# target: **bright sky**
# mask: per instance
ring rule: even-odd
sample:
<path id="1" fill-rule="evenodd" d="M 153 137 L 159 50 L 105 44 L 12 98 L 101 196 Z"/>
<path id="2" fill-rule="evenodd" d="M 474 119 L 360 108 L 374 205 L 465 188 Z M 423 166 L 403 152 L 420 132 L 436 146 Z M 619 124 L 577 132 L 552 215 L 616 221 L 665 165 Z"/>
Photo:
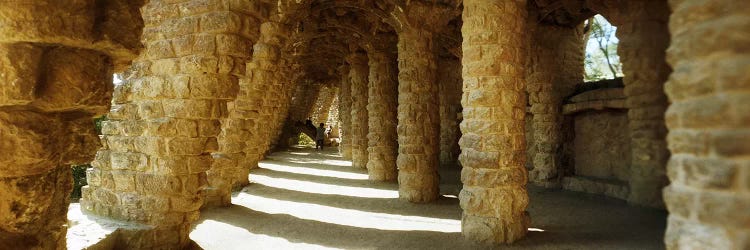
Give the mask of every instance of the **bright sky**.
<path id="1" fill-rule="evenodd" d="M 597 41 L 592 37 L 588 42 L 587 45 L 586 50 L 586 54 L 599 53 L 599 50 Z M 614 27 L 615 31 L 617 29 L 616 27 L 611 25 L 604 17 L 600 15 L 596 15 L 595 18 L 605 27 Z M 610 41 L 611 43 L 615 43 L 619 42 L 619 38 L 618 40 L 617 37 L 613 37 Z"/>

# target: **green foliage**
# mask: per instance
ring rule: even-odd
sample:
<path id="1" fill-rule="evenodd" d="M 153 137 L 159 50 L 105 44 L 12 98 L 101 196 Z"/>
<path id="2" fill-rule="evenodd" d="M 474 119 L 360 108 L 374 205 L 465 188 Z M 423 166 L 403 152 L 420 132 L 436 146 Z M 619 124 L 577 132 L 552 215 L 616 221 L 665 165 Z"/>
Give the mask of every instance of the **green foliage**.
<path id="1" fill-rule="evenodd" d="M 95 129 L 98 135 L 101 135 L 102 133 L 102 122 L 107 120 L 107 116 L 105 115 L 102 116 L 97 118 L 94 118 Z"/>
<path id="2" fill-rule="evenodd" d="M 612 79 L 623 76 L 621 63 L 617 53 L 619 41 L 615 35 L 617 28 L 609 23 L 604 17 L 598 15 L 588 20 L 589 34 L 586 51 L 585 62 L 585 73 L 584 78 L 586 82 L 597 81 L 605 79 Z"/>
<path id="3" fill-rule="evenodd" d="M 300 133 L 299 137 L 298 138 L 298 143 L 299 145 L 315 147 L 315 141 L 304 133 Z"/>
<path id="4" fill-rule="evenodd" d="M 75 165 L 71 167 L 74 184 L 73 189 L 71 195 L 71 199 L 76 200 L 80 199 L 82 195 L 81 190 L 82 187 L 87 185 L 86 174 L 86 169 L 91 168 L 92 165 L 86 164 L 84 165 Z M 93 120 L 97 134 L 101 135 L 102 122 L 107 120 L 107 115 L 95 118 Z"/>
<path id="5" fill-rule="evenodd" d="M 90 168 L 90 165 L 86 164 L 86 165 L 71 166 L 74 184 L 73 189 L 71 195 L 71 199 L 77 200 L 82 197 L 81 190 L 83 186 L 87 185 L 86 174 L 86 169 Z"/>

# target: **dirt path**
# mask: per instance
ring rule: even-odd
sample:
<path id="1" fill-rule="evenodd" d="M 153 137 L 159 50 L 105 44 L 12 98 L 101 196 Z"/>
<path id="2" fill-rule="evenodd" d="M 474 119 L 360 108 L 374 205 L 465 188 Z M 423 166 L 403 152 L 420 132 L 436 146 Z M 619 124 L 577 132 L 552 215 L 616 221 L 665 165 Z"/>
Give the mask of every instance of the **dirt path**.
<path id="1" fill-rule="evenodd" d="M 250 176 L 252 184 L 233 197 L 234 206 L 203 211 L 201 220 L 195 224 L 191 237 L 203 249 L 474 249 L 488 249 L 488 247 L 474 244 L 463 239 L 460 233 L 461 210 L 456 195 L 460 187 L 455 178 L 456 173 L 443 173 L 445 183 L 441 185 L 443 197 L 435 203 L 418 205 L 398 200 L 397 183 L 372 183 L 367 180 L 366 170 L 352 168 L 351 163 L 342 159 L 332 150 L 321 152 L 306 149 L 274 154 L 260 164 L 261 169 L 253 170 Z M 532 225 L 528 237 L 512 246 L 494 247 L 503 249 L 663 249 L 662 241 L 667 212 L 629 207 L 624 202 L 576 193 L 530 188 Z"/>

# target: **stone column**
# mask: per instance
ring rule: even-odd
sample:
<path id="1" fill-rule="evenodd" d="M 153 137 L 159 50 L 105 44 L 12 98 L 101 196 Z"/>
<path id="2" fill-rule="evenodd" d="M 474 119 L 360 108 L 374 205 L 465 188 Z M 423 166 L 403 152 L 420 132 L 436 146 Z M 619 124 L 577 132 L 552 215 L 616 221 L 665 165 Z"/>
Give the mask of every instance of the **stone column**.
<path id="1" fill-rule="evenodd" d="M 340 92 L 338 88 L 336 88 L 336 90 L 334 94 L 334 99 L 330 107 L 328 112 L 329 114 L 327 122 L 328 125 L 332 127 L 331 136 L 331 137 L 336 138 L 340 138 L 339 129 L 340 131 L 339 112 L 339 98 Z"/>
<path id="2" fill-rule="evenodd" d="M 398 65 L 399 71 L 398 104 L 398 141 L 399 149 L 397 161 L 400 198 L 413 202 L 421 203 L 433 201 L 439 196 L 439 177 L 437 171 L 439 163 L 439 110 L 438 87 L 436 80 L 437 59 L 433 41 L 434 33 L 425 27 L 418 26 L 405 28 L 398 35 Z"/>
<path id="3" fill-rule="evenodd" d="M 397 119 L 398 83 L 396 77 L 397 76 L 396 55 L 392 55 L 382 51 L 371 51 L 368 53 L 369 63 L 369 96 L 367 108 L 369 118 L 368 149 L 367 147 L 369 159 L 367 165 L 370 180 L 379 181 L 387 181 L 396 180 L 397 176 L 396 162 L 398 149 L 396 128 L 398 123 Z"/>
<path id="4" fill-rule="evenodd" d="M 438 72 L 440 107 L 440 167 L 446 169 L 458 169 L 458 157 L 460 153 L 460 148 L 457 143 L 460 137 L 459 119 L 458 114 L 461 110 L 462 81 L 461 70 L 461 63 L 459 59 L 454 57 L 448 58 L 440 58 L 438 64 Z"/>
<path id="5" fill-rule="evenodd" d="M 246 155 L 244 166 L 236 172 L 235 179 L 238 181 L 234 188 L 247 184 L 249 171 L 258 167 L 258 163 L 269 149 L 271 141 L 275 139 L 277 131 L 281 130 L 282 124 L 286 119 L 286 109 L 290 98 L 289 83 L 285 81 L 283 75 L 285 65 L 282 55 L 281 48 L 286 40 L 287 31 L 285 23 L 266 22 L 260 25 L 260 37 L 258 41 L 253 47 L 253 60 L 247 64 L 247 77 L 240 80 L 240 92 L 238 96 L 237 111 L 249 124 L 250 136 L 246 140 L 244 151 Z"/>
<path id="6" fill-rule="evenodd" d="M 368 112 L 367 108 L 368 104 L 368 78 L 369 72 L 367 55 L 363 53 L 353 53 L 346 59 L 350 66 L 349 77 L 351 84 L 351 124 L 352 162 L 354 168 L 366 168 L 368 160 Z"/>
<path id="7" fill-rule="evenodd" d="M 351 87 L 351 82 L 349 77 L 350 65 L 344 65 L 339 68 L 339 70 L 342 76 L 339 97 L 339 113 L 340 133 L 341 142 L 340 143 L 339 150 L 343 158 L 348 159 L 352 159 L 352 149 L 351 112 L 352 108 Z"/>
<path id="8" fill-rule="evenodd" d="M 121 69 L 133 59 L 142 47 L 137 37 L 143 27 L 137 10 L 143 3 L 113 1 L 99 4 L 94 1 L 11 1 L 0 3 L 0 150 L 3 156 L 0 160 L 0 249 L 65 249 L 69 198 L 73 184 L 70 165 L 87 163 L 91 160 L 100 144 L 91 119 L 108 112 L 111 97 L 113 68 Z"/>
<path id="9" fill-rule="evenodd" d="M 211 169 L 207 172 L 208 186 L 203 207 L 227 206 L 231 205 L 231 190 L 246 186 L 249 182 L 248 177 L 250 168 L 257 167 L 257 161 L 254 156 L 247 148 L 259 145 L 261 141 L 259 129 L 254 118 L 266 112 L 259 101 L 263 96 L 274 95 L 272 88 L 263 84 L 263 93 L 253 92 L 253 77 L 262 78 L 264 72 L 254 72 L 253 62 L 261 60 L 271 60 L 278 58 L 277 54 L 270 53 L 263 49 L 263 43 L 257 43 L 259 34 L 264 41 L 268 35 L 261 34 L 269 29 L 262 25 L 253 31 L 253 36 L 242 42 L 248 44 L 256 44 L 253 49 L 253 61 L 246 64 L 247 55 L 236 57 L 236 61 L 242 71 L 234 73 L 239 79 L 237 96 L 235 100 L 227 103 L 228 118 L 221 120 L 222 130 L 218 137 L 219 152 L 212 153 L 213 162 Z M 258 14 L 267 12 L 266 7 L 259 4 L 253 8 L 249 8 Z M 256 19 L 252 23 L 258 23 L 261 21 Z M 264 84 L 267 79 L 262 79 Z"/>
<path id="10" fill-rule="evenodd" d="M 292 105 L 293 109 L 290 114 L 293 121 L 304 121 L 309 118 L 312 117 L 315 104 L 318 96 L 321 91 L 322 86 L 319 84 L 311 82 L 306 82 L 298 86 L 299 90 L 295 95 L 295 100 Z"/>
<path id="11" fill-rule="evenodd" d="M 667 55 L 668 61 L 674 70 L 664 88 L 672 104 L 666 113 L 666 122 L 669 130 L 668 143 L 672 154 L 667 169 L 671 183 L 664 191 L 664 197 L 669 213 L 665 242 L 667 249 L 750 249 L 750 172 L 750 84 L 750 53 L 748 46 L 750 2 L 726 0 L 706 1 L 689 0 L 685 1 L 669 1 L 673 12 L 669 24 L 672 42 Z"/>
<path id="12" fill-rule="evenodd" d="M 337 88 L 330 87 L 326 85 L 321 91 L 316 102 L 314 107 L 314 111 L 312 117 L 313 117 L 313 121 L 316 126 L 320 123 L 327 123 L 330 109 L 334 101 L 337 90 Z"/>
<path id="13" fill-rule="evenodd" d="M 627 201 L 634 204 L 657 207 L 663 207 L 661 189 L 668 184 L 665 167 L 669 156 L 665 138 L 667 132 L 664 122 L 664 116 L 668 103 L 663 87 L 671 71 L 665 60 L 665 52 L 670 43 L 667 23 L 670 11 L 665 0 L 658 1 L 638 0 L 636 1 L 627 1 L 626 5 L 620 9 L 622 17 L 614 19 L 618 27 L 617 36 L 620 40 L 618 54 L 621 58 L 624 76 L 625 94 L 627 98 L 629 127 L 631 139 L 632 152 L 630 182 L 630 193 Z"/>
<path id="14" fill-rule="evenodd" d="M 269 130 L 270 135 L 269 145 L 265 147 L 264 156 L 270 152 L 270 150 L 277 147 L 279 143 L 279 138 L 284 130 L 283 127 L 289 117 L 289 111 L 292 107 L 292 98 L 294 91 L 297 87 L 300 75 L 304 75 L 296 68 L 298 65 L 289 64 L 290 59 L 285 58 L 284 53 L 282 53 L 282 58 L 279 62 L 280 67 L 278 72 L 276 72 L 276 77 L 281 83 L 281 98 L 277 108 L 278 112 L 274 116 L 274 121 Z"/>
<path id="15" fill-rule="evenodd" d="M 558 171 L 561 166 L 560 148 L 562 143 L 562 132 L 563 122 L 562 106 L 563 98 L 571 94 L 577 84 L 583 82 L 584 66 L 584 56 L 581 52 L 584 44 L 582 27 L 573 28 L 547 25 L 543 24 L 532 25 L 529 49 L 529 69 L 526 75 L 527 88 L 533 121 L 532 125 L 535 147 L 530 148 L 533 168 L 529 174 L 530 181 L 539 186 L 550 188 L 560 187 L 560 177 Z"/>
<path id="16" fill-rule="evenodd" d="M 459 159 L 463 166 L 462 181 L 464 185 L 459 197 L 463 211 L 462 222 L 462 234 L 472 240 L 489 243 L 511 243 L 525 236 L 531 219 L 526 211 L 529 200 L 526 189 L 527 173 L 525 166 L 525 133 L 524 129 L 526 100 L 525 89 L 525 61 L 527 57 L 526 19 L 528 14 L 526 1 L 468 0 L 464 2 L 463 19 L 463 66 L 464 94 L 462 99 L 464 120 L 461 124 L 462 136 L 460 140 L 462 151 Z"/>
<path id="17" fill-rule="evenodd" d="M 242 10 L 230 11 L 226 5 L 206 5 L 200 0 L 174 2 L 151 1 L 142 10 L 146 25 L 143 37 L 146 43 L 146 50 L 134 63 L 125 83 L 116 89 L 108 122 L 103 123 L 102 131 L 104 144 L 87 174 L 89 186 L 84 188 L 81 206 L 85 212 L 121 221 L 136 223 L 141 226 L 121 230 L 123 248 L 141 249 L 186 247 L 189 242 L 188 236 L 192 222 L 198 219 L 207 183 L 206 171 L 213 165 L 212 153 L 218 150 L 217 137 L 221 130 L 220 121 L 227 117 L 227 102 L 235 99 L 239 78 L 245 71 L 245 63 L 250 56 L 251 42 L 257 39 L 258 24 L 255 17 Z"/>

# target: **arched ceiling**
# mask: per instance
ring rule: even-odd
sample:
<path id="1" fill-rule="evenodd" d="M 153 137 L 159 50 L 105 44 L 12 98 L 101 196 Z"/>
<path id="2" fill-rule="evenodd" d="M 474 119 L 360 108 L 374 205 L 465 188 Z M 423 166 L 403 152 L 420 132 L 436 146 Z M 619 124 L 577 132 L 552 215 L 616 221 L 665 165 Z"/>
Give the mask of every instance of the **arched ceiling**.
<path id="1" fill-rule="evenodd" d="M 405 20 L 403 10 L 417 5 L 444 10 L 451 10 L 450 12 L 436 11 L 437 15 L 452 15 L 452 19 L 436 38 L 442 48 L 440 53 L 449 56 L 460 56 L 460 17 L 455 18 L 460 11 L 461 1 L 457 0 L 283 0 L 278 3 L 278 11 L 286 11 L 280 18 L 294 29 L 284 51 L 291 56 L 293 63 L 298 65 L 299 74 L 303 74 L 306 82 L 335 82 L 340 80 L 338 69 L 345 61 L 346 56 L 354 52 L 365 52 L 369 50 L 379 50 L 396 54 L 397 32 L 403 24 L 415 20 Z"/>

